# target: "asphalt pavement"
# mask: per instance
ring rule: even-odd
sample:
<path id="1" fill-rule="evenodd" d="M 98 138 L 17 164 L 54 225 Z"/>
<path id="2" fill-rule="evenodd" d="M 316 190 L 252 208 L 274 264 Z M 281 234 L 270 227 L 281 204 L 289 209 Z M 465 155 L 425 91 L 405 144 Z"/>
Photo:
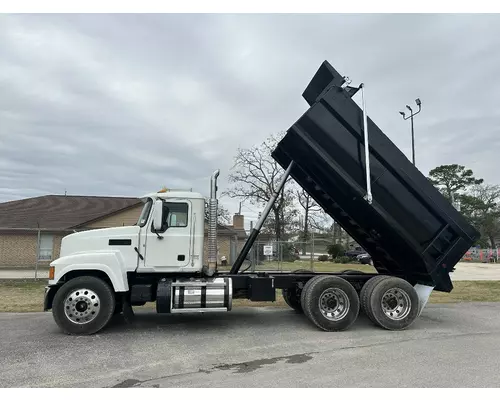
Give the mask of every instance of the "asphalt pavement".
<path id="1" fill-rule="evenodd" d="M 101 334 L 85 337 L 68 336 L 60 333 L 50 313 L 0 314 L 0 387 L 342 387 L 500 387 L 500 303 L 463 303 L 450 305 L 429 304 L 418 320 L 406 331 L 392 332 L 375 327 L 362 315 L 348 331 L 332 333 L 319 331 L 303 316 L 288 309 L 262 308 L 239 308 L 227 313 L 214 314 L 158 315 L 150 311 L 138 313 L 133 324 L 127 325 L 119 315 Z"/>

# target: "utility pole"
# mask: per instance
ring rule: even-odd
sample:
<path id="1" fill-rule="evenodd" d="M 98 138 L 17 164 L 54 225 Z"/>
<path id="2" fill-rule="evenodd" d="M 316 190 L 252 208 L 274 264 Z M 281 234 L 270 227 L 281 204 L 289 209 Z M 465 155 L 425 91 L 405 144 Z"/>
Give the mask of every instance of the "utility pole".
<path id="1" fill-rule="evenodd" d="M 37 246 L 36 255 L 35 274 L 35 280 L 37 280 L 38 276 L 38 269 L 40 254 L 40 246 L 41 238 L 40 225 L 38 220 L 37 223 Z"/>
<path id="2" fill-rule="evenodd" d="M 401 111 L 400 112 L 404 120 L 410 119 L 411 123 L 412 148 L 412 161 L 415 166 L 415 150 L 414 129 L 414 122 L 413 120 L 414 116 L 421 112 L 421 101 L 418 97 L 415 101 L 415 102 L 418 107 L 418 111 L 414 112 L 410 106 L 406 105 L 406 108 L 410 111 L 410 115 L 408 116 L 405 115 L 405 112 Z"/>

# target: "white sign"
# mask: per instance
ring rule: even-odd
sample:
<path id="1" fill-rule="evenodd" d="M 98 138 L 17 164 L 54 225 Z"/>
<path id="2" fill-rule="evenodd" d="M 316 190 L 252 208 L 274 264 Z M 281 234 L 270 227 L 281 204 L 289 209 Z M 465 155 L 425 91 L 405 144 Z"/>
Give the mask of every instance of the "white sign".
<path id="1" fill-rule="evenodd" d="M 265 256 L 272 256 L 273 252 L 273 246 L 269 245 L 264 245 L 263 247 L 263 251 Z"/>

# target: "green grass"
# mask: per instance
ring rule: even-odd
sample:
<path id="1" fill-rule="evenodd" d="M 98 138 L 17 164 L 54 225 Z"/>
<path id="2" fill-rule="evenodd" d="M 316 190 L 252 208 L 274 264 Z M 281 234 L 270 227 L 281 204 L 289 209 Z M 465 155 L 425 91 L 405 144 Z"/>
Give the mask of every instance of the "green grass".
<path id="1" fill-rule="evenodd" d="M 0 282 L 0 312 L 26 312 L 43 311 L 44 288 L 47 284 L 46 280 L 4 280 Z"/>
<path id="2" fill-rule="evenodd" d="M 32 312 L 43 311 L 43 300 L 45 280 L 34 281 L 4 280 L 0 282 L 0 312 Z M 500 281 L 458 281 L 454 283 L 454 290 L 450 293 L 433 292 L 430 298 L 429 303 L 483 302 L 500 302 Z M 282 307 L 287 307 L 281 295 L 281 291 L 277 290 L 275 302 L 254 302 L 244 299 L 235 299 L 233 302 L 233 307 L 259 307 L 263 306 Z M 154 308 L 156 303 L 148 303 L 143 307 L 150 308 Z"/>
<path id="3" fill-rule="evenodd" d="M 451 293 L 446 293 L 434 291 L 429 300 L 432 303 L 445 303 L 468 302 L 500 302 L 500 281 L 457 281 L 453 283 L 454 287 Z"/>

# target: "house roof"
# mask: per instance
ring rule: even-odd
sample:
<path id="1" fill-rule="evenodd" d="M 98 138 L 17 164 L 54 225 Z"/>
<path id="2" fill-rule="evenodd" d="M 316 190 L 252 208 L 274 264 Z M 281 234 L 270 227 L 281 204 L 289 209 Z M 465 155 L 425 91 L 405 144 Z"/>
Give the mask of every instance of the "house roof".
<path id="1" fill-rule="evenodd" d="M 28 229 L 36 228 L 60 230 L 69 229 L 106 216 L 110 214 L 130 208 L 141 203 L 141 199 L 129 197 L 78 196 L 50 195 L 36 197 L 2 203 L 0 203 L 0 228 L 21 228 Z"/>
<path id="2" fill-rule="evenodd" d="M 55 230 L 60 231 L 80 227 L 115 213 L 123 211 L 142 203 L 141 199 L 132 197 L 81 196 L 48 195 L 7 202 L 0 204 L 0 229 L 32 229 Z M 218 224 L 219 233 L 225 235 L 236 235 L 240 238 L 247 236 L 231 227 Z"/>

